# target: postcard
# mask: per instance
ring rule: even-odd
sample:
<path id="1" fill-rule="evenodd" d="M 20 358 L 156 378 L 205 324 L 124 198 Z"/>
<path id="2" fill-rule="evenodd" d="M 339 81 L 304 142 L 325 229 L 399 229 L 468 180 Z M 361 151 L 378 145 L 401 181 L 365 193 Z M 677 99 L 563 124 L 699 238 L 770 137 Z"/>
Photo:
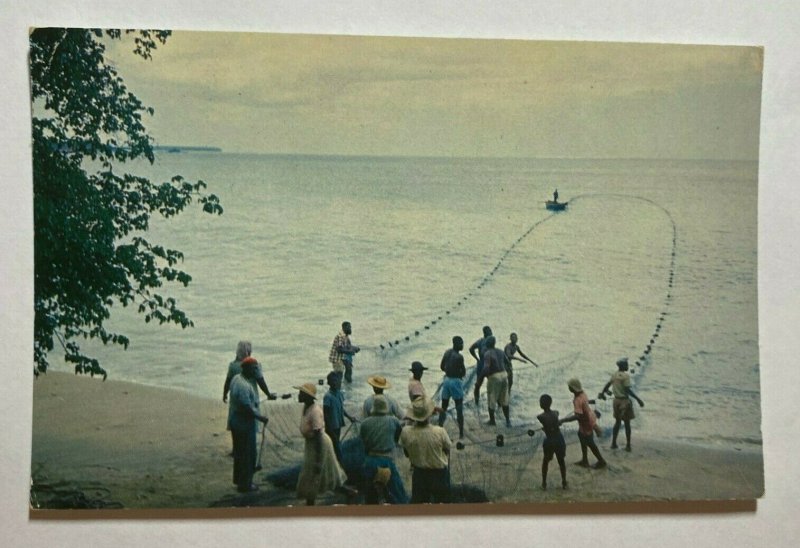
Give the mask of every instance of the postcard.
<path id="1" fill-rule="evenodd" d="M 400 514 L 539 511 L 556 512 L 575 504 L 637 504 L 752 503 L 764 493 L 757 291 L 759 134 L 763 48 L 747 46 L 68 28 L 30 29 L 34 223 L 34 372 L 30 510 L 31 518 L 164 511 L 221 514 L 246 507 L 259 516 Z"/>

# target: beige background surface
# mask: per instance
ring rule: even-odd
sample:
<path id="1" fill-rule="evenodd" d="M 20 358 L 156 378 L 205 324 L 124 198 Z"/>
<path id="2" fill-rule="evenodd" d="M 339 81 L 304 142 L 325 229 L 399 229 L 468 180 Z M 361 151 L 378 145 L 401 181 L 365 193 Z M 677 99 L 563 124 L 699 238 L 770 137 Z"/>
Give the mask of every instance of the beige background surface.
<path id="1" fill-rule="evenodd" d="M 393 546 L 407 546 L 409 527 L 420 545 L 451 544 L 528 546 L 534 543 L 663 546 L 707 545 L 748 546 L 759 544 L 794 546 L 800 528 L 797 524 L 798 379 L 796 322 L 798 318 L 797 258 L 798 204 L 796 151 L 798 127 L 798 23 L 800 11 L 796 2 L 607 2 L 602 4 L 591 2 L 405 2 L 402 8 L 385 1 L 293 2 L 235 1 L 57 1 L 35 0 L 23 6 L 4 1 L 0 7 L 4 41 L 0 49 L 2 106 L 0 110 L 0 154 L 2 158 L 0 216 L 3 257 L 0 269 L 0 308 L 4 374 L 0 394 L 0 419 L 3 431 L 0 512 L 4 536 L 10 545 L 47 546 L 109 545 L 120 546 L 211 546 L 232 544 L 318 546 L 331 543 L 374 545 Z M 27 491 L 30 456 L 31 398 L 30 366 L 32 293 L 31 204 L 26 59 L 26 28 L 31 25 L 120 26 L 320 33 L 349 33 L 390 35 L 496 37 L 761 45 L 766 46 L 763 94 L 759 221 L 760 332 L 766 491 L 755 512 L 723 515 L 635 515 L 493 516 L 461 518 L 277 519 L 182 521 L 59 522 L 28 522 Z"/>

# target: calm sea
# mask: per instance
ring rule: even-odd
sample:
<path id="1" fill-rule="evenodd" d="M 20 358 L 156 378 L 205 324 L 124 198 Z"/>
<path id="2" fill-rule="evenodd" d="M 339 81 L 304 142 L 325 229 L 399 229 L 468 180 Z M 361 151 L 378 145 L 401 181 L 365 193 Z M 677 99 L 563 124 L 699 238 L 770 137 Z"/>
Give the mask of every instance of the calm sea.
<path id="1" fill-rule="evenodd" d="M 170 221 L 154 223 L 149 238 L 185 252 L 184 268 L 194 277 L 189 287 L 169 289 L 196 324 L 193 329 L 148 325 L 127 309 L 115 308 L 110 326 L 132 337 L 129 350 L 87 347 L 102 359 L 112 378 L 178 389 L 220 400 L 225 373 L 239 339 L 251 339 L 271 390 L 285 394 L 294 385 L 326 377 L 330 344 L 344 319 L 353 323 L 353 341 L 364 349 L 355 359 L 355 381 L 346 396 L 359 403 L 370 391 L 364 379 L 374 373 L 388 377 L 395 397 L 405 402 L 409 363 L 417 359 L 432 369 L 422 378 L 431 393 L 442 379 L 437 366 L 453 335 L 461 335 L 469 346 L 489 324 L 503 346 L 514 331 L 524 352 L 542 367 L 516 364 L 511 416 L 517 426 L 535 422 L 540 394 L 548 392 L 563 415 L 571 409 L 566 380 L 577 375 L 592 397 L 606 383 L 620 355 L 632 358 L 636 391 L 647 403 L 638 413 L 636 429 L 666 439 L 761 449 L 757 304 L 757 163 L 698 161 L 378 158 L 245 155 L 214 153 L 165 154 L 138 172 L 165 179 L 176 173 L 206 181 L 226 209 L 221 217 L 190 211 Z M 553 214 L 543 207 L 555 188 L 570 204 L 566 212 Z M 606 427 L 612 419 L 608 403 L 599 403 Z"/>

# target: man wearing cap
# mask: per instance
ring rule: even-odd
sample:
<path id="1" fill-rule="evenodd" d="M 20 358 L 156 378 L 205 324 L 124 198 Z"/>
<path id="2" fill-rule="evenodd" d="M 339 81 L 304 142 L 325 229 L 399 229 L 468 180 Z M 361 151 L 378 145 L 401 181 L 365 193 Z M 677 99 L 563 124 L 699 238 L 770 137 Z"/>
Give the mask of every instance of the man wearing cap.
<path id="1" fill-rule="evenodd" d="M 398 470 L 394 461 L 394 451 L 402 429 L 402 424 L 398 418 L 390 414 L 389 405 L 384 395 L 376 395 L 373 400 L 372 414 L 361 422 L 360 437 L 364 444 L 366 455 L 364 465 L 365 498 L 367 504 L 375 504 L 379 502 L 378 488 L 386 490 L 386 501 L 395 504 L 404 504 L 408 503 L 408 497 Z M 389 477 L 385 472 L 381 473 L 380 469 L 389 469 Z"/>
<path id="2" fill-rule="evenodd" d="M 598 395 L 600 399 L 605 399 L 610 386 L 614 397 L 613 406 L 613 412 L 615 423 L 612 432 L 612 442 L 611 449 L 618 449 L 617 440 L 620 427 L 620 423 L 624 422 L 626 441 L 626 451 L 631 452 L 631 420 L 635 418 L 631 397 L 637 401 L 640 407 L 644 407 L 644 402 L 632 391 L 630 375 L 627 371 L 629 366 L 627 356 L 617 360 L 618 371 L 612 374 L 611 378 Z"/>
<path id="3" fill-rule="evenodd" d="M 476 370 L 477 376 L 473 392 L 474 399 L 476 406 L 479 402 L 480 390 L 484 377 L 481 376 L 484 365 L 483 357 L 486 347 L 486 342 L 488 337 L 492 336 L 492 331 L 489 325 L 482 328 L 483 333 L 483 337 L 477 340 L 470 346 L 468 350 L 471 356 L 476 359 Z"/>
<path id="4" fill-rule="evenodd" d="M 507 358 L 503 351 L 495 348 L 496 340 L 494 336 L 488 336 L 486 342 L 486 349 L 483 355 L 484 364 L 478 379 L 487 378 L 487 394 L 489 418 L 488 425 L 495 425 L 495 411 L 498 404 L 500 405 L 506 420 L 506 426 L 511 426 L 508 387 Z"/>
<path id="5" fill-rule="evenodd" d="M 256 420 L 266 424 L 269 420 L 259 412 L 259 400 L 253 384 L 258 363 L 253 357 L 248 356 L 242 360 L 241 365 L 242 373 L 235 376 L 231 381 L 228 426 L 231 431 L 233 440 L 233 481 L 237 486 L 238 492 L 249 492 L 257 490 L 257 486 L 252 482 L 257 456 L 256 433 Z"/>
<path id="6" fill-rule="evenodd" d="M 341 465 L 342 459 L 340 444 L 341 429 L 344 425 L 345 418 L 349 419 L 351 423 L 357 420 L 347 412 L 344 406 L 344 396 L 341 390 L 341 374 L 335 371 L 331 371 L 327 376 L 327 381 L 329 388 L 323 399 L 323 411 L 325 427 L 325 431 L 332 441 L 337 459 Z"/>
<path id="7" fill-rule="evenodd" d="M 410 370 L 412 373 L 412 377 L 409 382 L 408 387 L 409 400 L 412 401 L 418 397 L 425 397 L 425 390 L 421 380 L 423 374 L 428 368 L 418 361 L 413 361 Z"/>
<path id="8" fill-rule="evenodd" d="M 407 412 L 407 416 L 414 424 L 403 427 L 400 437 L 400 444 L 412 465 L 412 503 L 427 503 L 431 502 L 446 503 L 451 501 L 449 469 L 449 457 L 451 441 L 443 427 L 429 425 L 429 419 L 434 412 L 435 406 L 429 398 L 423 397 L 413 401 Z"/>
<path id="9" fill-rule="evenodd" d="M 350 322 L 346 321 L 342 323 L 341 330 L 334 339 L 329 354 L 329 360 L 332 365 L 334 371 L 342 373 L 345 381 L 348 383 L 352 383 L 352 376 L 353 356 L 360 351 L 360 347 L 351 344 L 350 336 L 352 333 L 352 328 Z"/>
<path id="10" fill-rule="evenodd" d="M 450 399 L 454 399 L 460 440 L 464 438 L 464 432 L 463 399 L 464 398 L 463 379 L 466 374 L 463 355 L 459 354 L 463 348 L 463 339 L 459 336 L 454 336 L 452 340 L 453 346 L 445 352 L 440 363 L 440 368 L 445 374 L 441 389 L 441 406 L 442 410 L 439 415 L 438 425 L 442 427 L 446 419 Z"/>
<path id="11" fill-rule="evenodd" d="M 604 468 L 608 465 L 600 453 L 594 441 L 594 432 L 601 430 L 597 424 L 596 417 L 590 406 L 590 401 L 582 388 L 580 381 L 576 378 L 572 378 L 567 383 L 569 391 L 574 395 L 573 402 L 574 412 L 570 415 L 559 422 L 562 423 L 574 421 L 579 421 L 578 438 L 581 446 L 582 458 L 576 465 L 584 467 L 589 467 L 587 449 L 591 449 L 593 455 L 597 458 L 597 462 L 594 467 L 597 468 Z"/>
<path id="12" fill-rule="evenodd" d="M 404 411 L 398 403 L 383 392 L 391 386 L 384 376 L 371 376 L 367 379 L 367 383 L 373 388 L 373 394 L 367 397 L 362 406 L 362 417 L 365 418 L 371 416 L 374 399 L 376 395 L 383 395 L 389 405 L 391 413 L 399 419 L 403 419 L 405 415 Z"/>

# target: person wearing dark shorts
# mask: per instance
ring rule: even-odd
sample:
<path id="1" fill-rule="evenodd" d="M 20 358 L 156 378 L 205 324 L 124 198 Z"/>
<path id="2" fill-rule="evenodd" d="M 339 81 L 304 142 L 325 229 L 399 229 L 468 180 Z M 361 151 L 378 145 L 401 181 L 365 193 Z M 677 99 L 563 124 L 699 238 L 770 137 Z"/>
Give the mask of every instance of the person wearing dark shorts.
<path id="1" fill-rule="evenodd" d="M 477 340 L 470 346 L 468 350 L 470 354 L 476 361 L 476 380 L 473 391 L 474 401 L 477 407 L 479 402 L 480 390 L 482 385 L 483 379 L 482 373 L 484 364 L 483 355 L 486 349 L 486 342 L 488 337 L 492 336 L 492 331 L 490 326 L 484 326 L 482 329 L 483 337 Z"/>
<path id="2" fill-rule="evenodd" d="M 616 363 L 618 367 L 618 371 L 614 373 L 599 394 L 599 398 L 606 399 L 606 395 L 613 395 L 613 412 L 615 423 L 612 432 L 612 442 L 611 449 L 618 449 L 617 440 L 621 423 L 625 425 L 626 445 L 625 450 L 631 452 L 631 422 L 635 417 L 631 397 L 637 401 L 640 407 L 644 407 L 644 403 L 631 389 L 631 379 L 628 370 L 628 358 L 620 358 Z M 611 386 L 611 393 L 607 392 Z"/>
<path id="3" fill-rule="evenodd" d="M 542 425 L 542 429 L 546 437 L 542 445 L 543 452 L 542 473 L 542 489 L 547 489 L 547 481 L 548 467 L 551 460 L 556 457 L 559 467 L 562 480 L 562 488 L 566 490 L 568 486 L 566 476 L 566 444 L 560 429 L 560 422 L 558 416 L 558 411 L 551 410 L 552 400 L 551 396 L 547 394 L 543 394 L 540 398 L 539 402 L 543 412 L 536 417 Z"/>

